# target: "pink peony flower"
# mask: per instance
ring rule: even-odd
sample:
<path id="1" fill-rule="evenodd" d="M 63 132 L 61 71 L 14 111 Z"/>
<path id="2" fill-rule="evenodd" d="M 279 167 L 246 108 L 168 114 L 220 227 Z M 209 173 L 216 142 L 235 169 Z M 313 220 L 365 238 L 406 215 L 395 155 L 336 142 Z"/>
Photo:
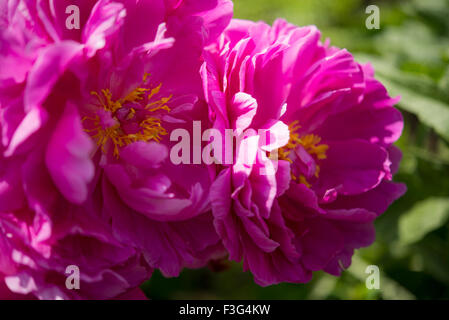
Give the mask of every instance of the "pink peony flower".
<path id="1" fill-rule="evenodd" d="M 167 158 L 170 146 L 169 134 L 173 128 L 191 129 L 192 120 L 207 119 L 207 109 L 203 97 L 199 71 L 203 47 L 214 41 L 230 20 L 233 5 L 228 0 L 186 1 L 158 0 L 76 1 L 80 11 L 80 29 L 66 29 L 67 9 L 71 1 L 37 1 L 13 0 L 0 3 L 0 139 L 0 269 L 1 291 L 44 299 L 94 298 L 98 299 L 135 296 L 133 289 L 149 277 L 154 268 L 159 268 L 166 276 L 176 276 L 184 266 L 197 267 L 222 252 L 220 241 L 213 227 L 208 195 L 211 182 L 207 167 L 187 165 L 174 166 Z M 68 290 L 65 285 L 66 277 L 65 270 L 71 264 L 80 268 L 81 282 L 79 290 Z"/>
<path id="2" fill-rule="evenodd" d="M 231 129 L 238 138 L 233 154 L 233 164 L 228 165 L 220 159 L 220 164 L 214 166 L 217 176 L 212 186 L 211 199 L 215 226 L 232 260 L 243 260 L 244 269 L 252 271 L 256 282 L 263 286 L 283 282 L 303 283 L 311 279 L 313 271 L 323 270 L 337 276 L 349 266 L 354 249 L 368 246 L 374 241 L 375 233 L 373 222 L 391 203 L 405 192 L 405 185 L 390 182 L 400 159 L 400 152 L 392 145 L 400 136 L 403 125 L 402 115 L 393 106 L 398 100 L 390 98 L 382 84 L 375 80 L 372 67 L 359 65 L 348 52 L 320 42 L 320 32 L 314 27 L 299 28 L 278 19 L 272 27 L 262 23 L 233 20 L 222 36 L 208 48 L 202 71 L 203 81 L 213 127 L 225 135 L 224 130 Z M 216 141 L 225 148 L 224 141 Z"/>

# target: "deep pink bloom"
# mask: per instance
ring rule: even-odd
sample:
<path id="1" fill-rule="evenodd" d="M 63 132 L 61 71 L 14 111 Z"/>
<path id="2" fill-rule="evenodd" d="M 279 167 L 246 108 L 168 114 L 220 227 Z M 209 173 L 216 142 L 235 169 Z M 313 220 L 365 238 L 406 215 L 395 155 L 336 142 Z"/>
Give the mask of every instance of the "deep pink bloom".
<path id="1" fill-rule="evenodd" d="M 314 271 L 323 270 L 337 276 L 349 266 L 354 249 L 370 245 L 374 241 L 375 231 L 372 223 L 391 203 L 405 192 L 405 185 L 390 182 L 400 159 L 400 152 L 392 146 L 402 133 L 403 121 L 400 112 L 393 107 L 397 100 L 390 98 L 382 84 L 375 80 L 372 67 L 359 65 L 348 52 L 320 42 L 320 32 L 314 27 L 297 27 L 278 19 L 272 27 L 263 23 L 233 20 L 225 32 L 208 50 L 202 70 L 203 81 L 214 128 L 223 131 L 230 128 L 241 138 L 235 147 L 233 165 L 218 165 L 214 167 L 219 173 L 212 187 L 211 199 L 216 228 L 233 261 L 244 260 L 244 269 L 252 271 L 257 283 L 267 285 L 282 282 L 308 282 Z M 272 157 L 278 153 L 279 161 Z"/>
<path id="2" fill-rule="evenodd" d="M 221 251 L 220 241 L 214 230 L 209 209 L 208 191 L 211 183 L 207 168 L 196 166 L 175 166 L 167 159 L 170 143 L 168 134 L 174 128 L 186 127 L 191 130 L 191 120 L 208 118 L 199 73 L 203 48 L 217 37 L 230 21 L 233 5 L 227 0 L 186 1 L 163 0 L 77 1 L 80 12 L 81 29 L 66 29 L 67 8 L 72 1 L 43 1 L 11 0 L 0 3 L 0 122 L 1 128 L 0 167 L 0 278 L 12 292 L 45 299 L 64 298 L 111 298 L 125 294 L 147 279 L 154 268 L 159 268 L 165 275 L 174 276 L 185 266 L 199 266 Z M 65 286 L 67 265 L 77 265 L 81 273 L 81 290 L 67 290 Z"/>

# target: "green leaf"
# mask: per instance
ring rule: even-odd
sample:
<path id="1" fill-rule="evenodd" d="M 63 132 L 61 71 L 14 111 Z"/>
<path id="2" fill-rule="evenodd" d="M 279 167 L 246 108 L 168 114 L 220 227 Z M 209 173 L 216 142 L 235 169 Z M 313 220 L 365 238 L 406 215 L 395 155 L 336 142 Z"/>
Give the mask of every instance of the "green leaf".
<path id="1" fill-rule="evenodd" d="M 400 107 L 407 111 L 413 113 L 425 124 L 432 128 L 447 141 L 449 141 L 449 107 L 448 105 L 430 97 L 422 95 L 381 76 L 376 77 L 389 89 L 389 93 L 394 96 L 400 95 L 401 97 Z"/>
<path id="2" fill-rule="evenodd" d="M 445 224 L 449 216 L 449 198 L 429 198 L 414 205 L 411 210 L 401 216 L 399 220 L 399 238 L 401 243 L 406 245 L 414 243 L 420 240 L 430 232 L 440 227 Z"/>
<path id="3" fill-rule="evenodd" d="M 449 285 L 449 254 L 447 248 L 447 241 L 442 240 L 439 236 L 430 235 L 419 243 L 418 251 L 423 258 L 424 268 L 427 272 L 440 281 Z"/>
<path id="4" fill-rule="evenodd" d="M 399 107 L 414 114 L 426 125 L 434 129 L 445 140 L 449 141 L 449 100 L 446 92 L 442 92 L 437 83 L 433 83 L 431 80 L 424 77 L 405 73 L 396 68 L 392 65 L 385 61 L 371 56 L 363 55 L 355 56 L 362 61 L 367 61 L 371 62 L 376 71 L 375 77 L 384 84 L 391 96 L 401 96 L 401 100 L 399 103 Z"/>
<path id="5" fill-rule="evenodd" d="M 393 279 L 389 277 L 381 271 L 380 274 L 381 287 L 381 291 L 383 299 L 390 300 L 413 300 L 417 298 L 404 287 Z M 347 271 L 362 282 L 366 281 L 368 275 L 365 273 L 367 268 L 370 264 L 361 258 L 359 254 L 355 254 L 352 258 L 352 262 L 350 267 Z"/>

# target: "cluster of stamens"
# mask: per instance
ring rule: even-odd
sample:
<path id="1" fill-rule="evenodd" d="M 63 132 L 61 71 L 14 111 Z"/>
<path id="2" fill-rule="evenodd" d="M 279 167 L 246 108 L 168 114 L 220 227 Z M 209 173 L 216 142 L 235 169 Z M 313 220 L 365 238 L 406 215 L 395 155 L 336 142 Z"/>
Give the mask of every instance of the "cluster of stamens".
<path id="1" fill-rule="evenodd" d="M 314 134 L 309 134 L 301 136 L 297 132 L 300 128 L 299 121 L 295 120 L 289 126 L 290 135 L 289 142 L 284 146 L 278 150 L 278 158 L 281 160 L 285 160 L 293 164 L 292 155 L 299 146 L 302 146 L 307 153 L 312 156 L 317 160 L 321 160 L 326 159 L 326 153 L 328 149 L 328 145 L 319 143 L 321 142 L 321 138 Z M 305 185 L 310 188 L 311 186 L 306 177 L 302 174 L 295 175 L 293 172 L 291 174 L 292 180 L 296 181 Z M 315 165 L 315 171 L 314 175 L 317 179 L 319 177 L 320 169 L 319 165 Z"/>
<path id="2" fill-rule="evenodd" d="M 114 100 L 112 94 L 109 89 L 104 89 L 99 93 L 94 91 L 90 93 L 96 97 L 100 105 L 100 108 L 93 117 L 85 116 L 82 121 L 91 121 L 85 130 L 90 133 L 100 147 L 103 152 L 106 153 L 107 142 L 111 141 L 113 146 L 113 155 L 118 159 L 121 148 L 137 141 L 148 141 L 153 140 L 157 142 L 161 142 L 162 136 L 167 135 L 167 131 L 162 126 L 160 117 L 155 116 L 158 111 L 167 112 L 171 112 L 168 104 L 173 95 L 156 99 L 160 92 L 162 83 L 153 88 L 149 88 L 148 80 L 149 74 L 145 74 L 142 82 L 142 86 L 138 87 L 133 90 L 123 98 Z M 124 129 L 124 123 L 130 123 L 134 125 L 134 129 L 130 132 Z"/>

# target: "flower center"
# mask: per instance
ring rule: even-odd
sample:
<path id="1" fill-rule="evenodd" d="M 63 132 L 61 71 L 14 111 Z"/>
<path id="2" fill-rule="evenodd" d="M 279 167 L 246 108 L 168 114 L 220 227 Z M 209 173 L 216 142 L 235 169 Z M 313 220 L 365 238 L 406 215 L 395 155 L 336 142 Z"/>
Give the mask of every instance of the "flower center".
<path id="1" fill-rule="evenodd" d="M 90 133 L 105 154 L 107 142 L 111 142 L 113 146 L 113 155 L 118 159 L 120 148 L 138 141 L 148 141 L 153 140 L 160 142 L 162 136 L 167 135 L 167 131 L 162 127 L 160 116 L 165 112 L 171 112 L 167 104 L 171 100 L 172 96 L 164 97 L 160 97 L 161 83 L 157 87 L 151 88 L 148 83 L 149 74 L 145 74 L 143 78 L 141 86 L 136 88 L 123 98 L 114 100 L 109 89 L 104 89 L 99 92 L 91 92 L 92 95 L 96 96 L 100 106 L 93 117 L 84 117 L 83 122 L 88 121 L 85 131 Z"/>
<path id="2" fill-rule="evenodd" d="M 289 142 L 283 147 L 278 150 L 279 159 L 289 161 L 291 164 L 291 176 L 293 180 L 303 184 L 310 188 L 311 184 L 309 183 L 310 179 L 317 178 L 319 177 L 320 168 L 317 162 L 320 160 L 326 159 L 326 153 L 328 149 L 328 145 L 319 143 L 321 142 L 321 138 L 314 134 L 309 134 L 300 136 L 297 132 L 301 126 L 298 125 L 298 121 L 294 121 L 289 125 L 290 135 Z"/>

